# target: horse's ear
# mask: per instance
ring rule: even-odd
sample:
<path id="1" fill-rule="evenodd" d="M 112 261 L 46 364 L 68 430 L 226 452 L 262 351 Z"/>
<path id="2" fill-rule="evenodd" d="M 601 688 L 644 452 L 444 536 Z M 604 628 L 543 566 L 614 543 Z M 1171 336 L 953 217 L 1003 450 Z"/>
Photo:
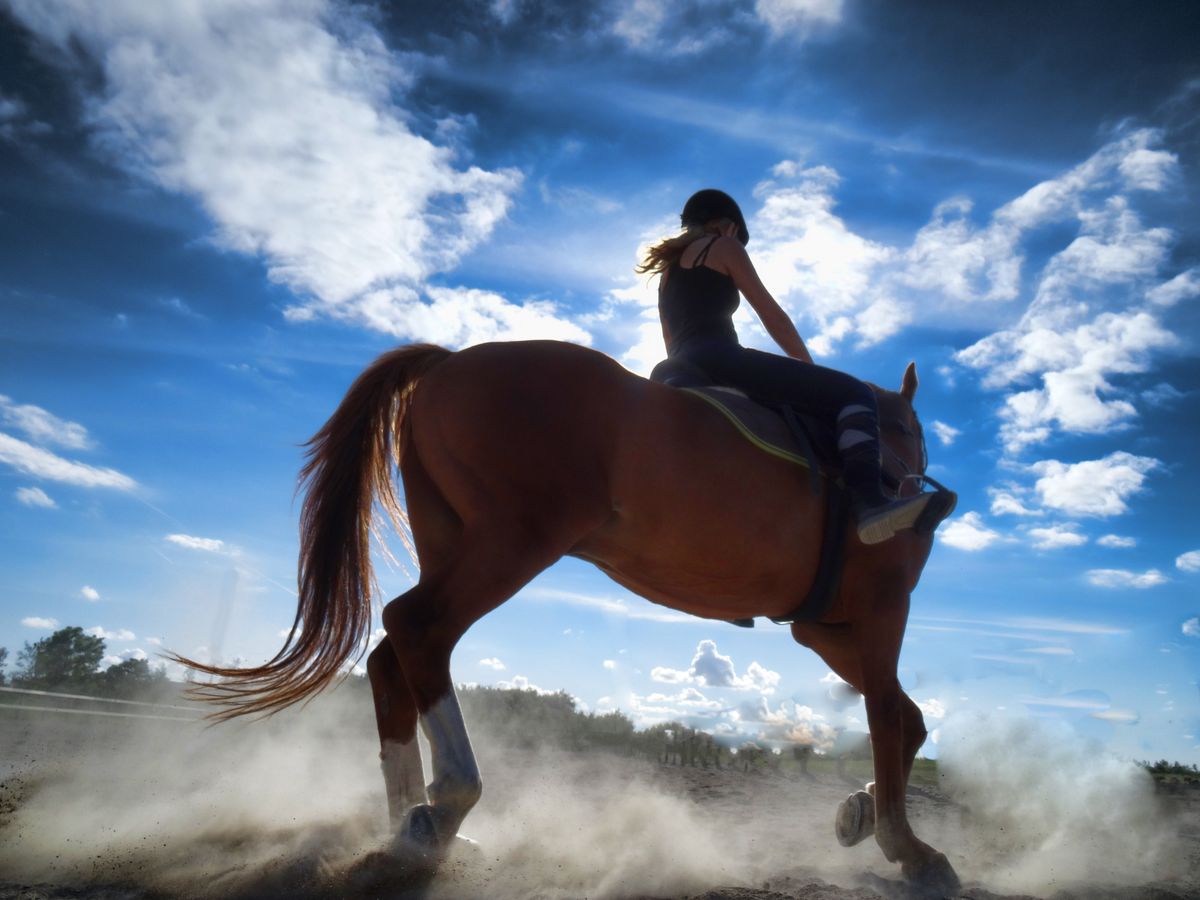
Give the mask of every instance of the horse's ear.
<path id="1" fill-rule="evenodd" d="M 912 403 L 919 383 L 917 375 L 915 362 L 910 362 L 905 370 L 900 391 L 901 396 L 905 398 L 910 404 Z"/>

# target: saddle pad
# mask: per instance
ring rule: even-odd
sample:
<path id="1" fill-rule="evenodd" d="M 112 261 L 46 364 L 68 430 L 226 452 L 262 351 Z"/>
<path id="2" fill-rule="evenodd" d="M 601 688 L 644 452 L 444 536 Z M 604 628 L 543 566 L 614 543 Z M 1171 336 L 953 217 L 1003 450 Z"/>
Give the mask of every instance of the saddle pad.
<path id="1" fill-rule="evenodd" d="M 780 414 L 753 401 L 740 391 L 718 387 L 690 387 L 681 389 L 703 400 L 721 412 L 739 431 L 744 437 L 765 452 L 809 469 L 813 465 Z"/>

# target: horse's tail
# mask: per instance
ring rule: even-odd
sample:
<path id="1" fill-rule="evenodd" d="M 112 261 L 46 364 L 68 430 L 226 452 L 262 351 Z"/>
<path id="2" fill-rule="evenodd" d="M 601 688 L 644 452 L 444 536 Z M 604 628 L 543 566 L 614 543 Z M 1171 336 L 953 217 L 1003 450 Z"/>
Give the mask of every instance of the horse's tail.
<path id="1" fill-rule="evenodd" d="M 271 715 L 326 688 L 343 670 L 346 661 L 365 652 L 371 621 L 371 597 L 374 581 L 369 539 L 376 530 L 375 502 L 386 512 L 409 548 L 407 516 L 395 493 L 394 477 L 407 441 L 406 421 L 414 387 L 428 371 L 452 353 L 435 345 L 413 344 L 383 354 L 358 377 L 331 418 L 307 443 L 307 461 L 301 472 L 299 489 L 306 491 L 301 511 L 297 614 L 285 644 L 275 657 L 258 667 L 230 668 L 200 663 L 172 654 L 173 660 L 222 680 L 193 686 L 192 696 L 224 707 L 212 716 L 218 720 L 259 713 Z"/>

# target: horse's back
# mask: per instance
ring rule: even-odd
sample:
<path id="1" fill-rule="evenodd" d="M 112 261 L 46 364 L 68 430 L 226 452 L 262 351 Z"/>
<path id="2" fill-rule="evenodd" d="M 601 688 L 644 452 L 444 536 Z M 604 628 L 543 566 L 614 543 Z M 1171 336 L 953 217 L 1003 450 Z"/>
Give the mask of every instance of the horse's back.
<path id="1" fill-rule="evenodd" d="M 763 614 L 785 614 L 803 593 L 817 551 L 823 517 L 822 503 L 812 496 L 805 470 L 759 451 L 702 400 L 636 376 L 605 355 L 580 346 L 547 341 L 482 344 L 453 355 L 429 373 L 414 395 L 411 432 L 417 455 L 460 516 L 517 516 L 532 529 L 568 531 L 569 552 L 596 563 L 621 583 L 658 602 L 720 617 L 745 612 L 747 597 L 760 600 Z"/>

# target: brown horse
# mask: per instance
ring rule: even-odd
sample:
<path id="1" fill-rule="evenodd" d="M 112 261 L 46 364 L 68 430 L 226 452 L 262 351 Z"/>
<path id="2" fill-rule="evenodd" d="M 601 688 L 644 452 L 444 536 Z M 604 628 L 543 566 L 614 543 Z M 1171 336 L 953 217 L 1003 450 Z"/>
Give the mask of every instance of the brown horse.
<path id="1" fill-rule="evenodd" d="M 482 785 L 451 682 L 450 653 L 469 627 L 565 554 L 592 562 L 617 582 L 654 603 L 715 620 L 788 615 L 806 594 L 817 568 L 825 510 L 802 469 L 758 451 L 707 404 L 679 390 L 640 379 L 598 352 L 562 342 L 482 344 L 456 353 L 430 345 L 409 345 L 384 354 L 360 375 L 333 416 L 311 441 L 303 483 L 298 613 L 292 632 L 278 656 L 260 667 L 233 669 L 181 661 L 222 678 L 199 691 L 225 707 L 217 717 L 277 711 L 326 687 L 365 646 L 371 623 L 372 567 L 369 552 L 376 503 L 391 516 L 420 565 L 420 583 L 382 608 L 387 638 L 369 654 L 367 668 L 375 702 L 386 788 L 398 848 L 418 848 L 435 861 L 480 795 Z M 914 758 L 927 736 L 920 710 L 898 685 L 897 664 L 912 592 L 932 546 L 932 535 L 905 531 L 885 543 L 864 547 L 851 529 L 839 594 L 821 622 L 791 625 L 792 635 L 865 696 L 877 780 L 839 810 L 839 838 L 848 845 L 874 834 L 886 858 L 900 863 L 905 877 L 924 890 L 951 893 L 959 882 L 944 855 L 917 839 L 906 819 L 905 788 Z M 909 365 L 898 393 L 877 389 L 887 468 L 900 477 L 923 471 L 926 447 L 911 402 L 918 385 L 914 367 Z M 416 734 L 419 722 L 431 745 L 433 782 L 425 786 Z M 403 480 L 407 515 L 393 488 L 396 466 Z"/>

